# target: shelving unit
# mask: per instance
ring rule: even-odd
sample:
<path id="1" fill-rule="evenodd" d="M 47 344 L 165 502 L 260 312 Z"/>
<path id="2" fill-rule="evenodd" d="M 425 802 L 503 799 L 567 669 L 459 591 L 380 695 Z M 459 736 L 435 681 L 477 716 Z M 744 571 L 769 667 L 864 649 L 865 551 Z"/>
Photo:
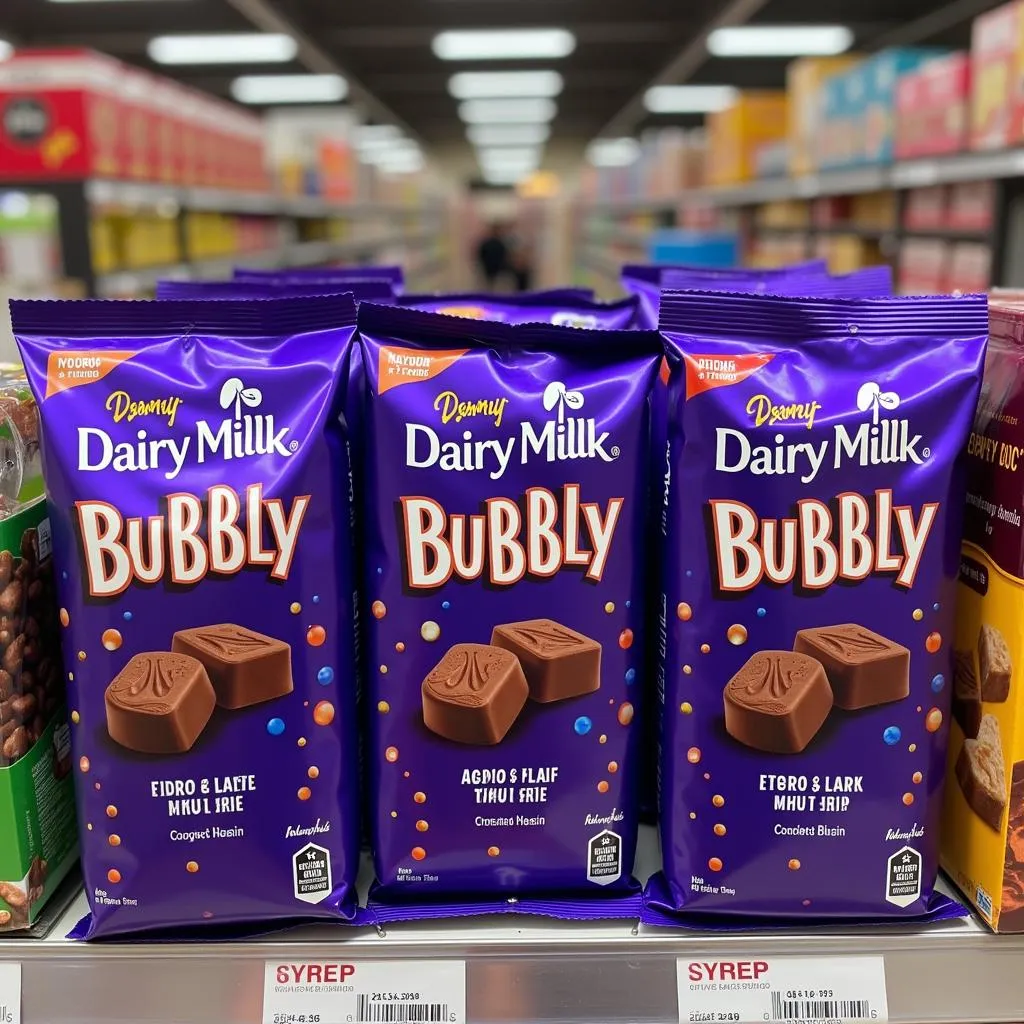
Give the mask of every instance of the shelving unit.
<path id="1" fill-rule="evenodd" d="M 68 182 L 0 182 L 0 191 L 50 195 L 56 201 L 64 277 L 80 282 L 84 294 L 106 297 L 151 293 L 156 281 L 166 277 L 213 279 L 229 277 L 234 265 L 261 267 L 309 267 L 337 262 L 362 263 L 402 261 L 416 289 L 438 288 L 445 265 L 439 244 L 446 233 L 441 229 L 446 210 L 441 203 L 418 206 L 378 203 L 335 203 L 314 197 L 282 196 L 221 189 L 188 188 L 94 179 Z M 97 215 L 114 212 L 126 215 L 146 211 L 174 221 L 183 260 L 108 270 L 95 268 L 90 226 Z M 189 213 L 212 213 L 271 219 L 278 223 L 280 242 L 268 248 L 190 258 L 185 216 Z"/>
<path id="2" fill-rule="evenodd" d="M 254 1024 L 261 1021 L 264 963 L 392 961 L 400 979 L 402 960 L 466 960 L 468 1021 L 665 1022 L 680 1021 L 676 990 L 677 958 L 752 958 L 875 955 L 884 958 L 890 1021 L 912 1024 L 948 1021 L 963 1024 L 1001 1024 L 1020 1020 L 1024 999 L 1024 975 L 1017 967 L 1024 952 L 1024 936 L 993 936 L 973 917 L 926 927 L 907 925 L 764 931 L 708 932 L 639 927 L 632 921 L 578 923 L 513 916 L 390 925 L 382 935 L 372 928 L 308 927 L 248 942 L 138 943 L 82 944 L 62 938 L 87 909 L 81 894 L 47 939 L 0 939 L 0 961 L 23 964 L 23 1024 L 163 1024 L 172 1020 L 198 1024 Z M 642 875 L 657 863 L 657 844 L 652 828 L 642 829 L 638 873 Z"/>

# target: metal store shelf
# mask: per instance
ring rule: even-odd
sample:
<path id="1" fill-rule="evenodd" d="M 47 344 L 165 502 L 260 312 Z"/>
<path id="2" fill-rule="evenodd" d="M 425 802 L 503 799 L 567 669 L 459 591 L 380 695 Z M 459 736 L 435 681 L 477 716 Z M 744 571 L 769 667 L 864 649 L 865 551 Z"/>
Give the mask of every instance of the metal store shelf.
<path id="1" fill-rule="evenodd" d="M 27 1024 L 255 1024 L 260 1021 L 265 961 L 395 961 L 397 981 L 403 959 L 466 959 L 469 1022 L 678 1022 L 675 964 L 678 957 L 747 958 L 872 954 L 884 957 L 890 1020 L 898 1022 L 974 1022 L 996 1024 L 1021 1020 L 1024 1003 L 1024 937 L 992 936 L 973 918 L 923 929 L 915 926 L 868 927 L 790 932 L 688 932 L 634 927 L 630 922 L 578 924 L 523 917 L 488 918 L 390 926 L 383 936 L 373 930 L 326 927 L 302 929 L 249 943 L 153 943 L 85 945 L 60 938 L 86 909 L 82 895 L 49 939 L 0 941 L 0 961 L 20 961 L 23 966 L 23 1021 Z M 652 865 L 657 852 L 652 829 L 643 829 L 640 859 Z"/>

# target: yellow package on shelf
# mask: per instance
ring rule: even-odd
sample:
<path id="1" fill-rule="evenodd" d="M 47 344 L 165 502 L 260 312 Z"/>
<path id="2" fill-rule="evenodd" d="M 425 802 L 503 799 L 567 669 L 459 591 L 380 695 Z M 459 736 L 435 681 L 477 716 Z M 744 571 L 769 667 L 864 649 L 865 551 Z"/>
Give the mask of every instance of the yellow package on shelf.
<path id="1" fill-rule="evenodd" d="M 789 64 L 787 70 L 787 139 L 789 147 L 789 167 L 791 176 L 799 176 L 813 173 L 817 168 L 816 156 L 822 119 L 821 95 L 825 81 L 833 75 L 850 67 L 862 58 L 848 54 L 842 56 L 821 58 L 815 57 L 798 59 Z"/>
<path id="2" fill-rule="evenodd" d="M 709 176 L 712 185 L 728 185 L 741 183 L 755 178 L 757 152 L 761 147 L 785 139 L 787 124 L 787 104 L 786 93 L 782 91 L 752 91 L 741 93 L 736 102 L 725 110 L 710 115 L 708 119 L 709 147 Z"/>

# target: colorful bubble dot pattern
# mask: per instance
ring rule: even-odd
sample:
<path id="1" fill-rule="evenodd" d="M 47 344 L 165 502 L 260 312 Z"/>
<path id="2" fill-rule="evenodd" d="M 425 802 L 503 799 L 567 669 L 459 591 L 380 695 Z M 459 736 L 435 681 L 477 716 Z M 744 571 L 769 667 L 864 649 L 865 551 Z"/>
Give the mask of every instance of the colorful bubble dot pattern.
<path id="1" fill-rule="evenodd" d="M 592 727 L 592 722 L 590 718 L 586 716 L 580 716 L 575 720 L 573 728 L 577 735 L 583 736 L 589 733 Z"/>
<path id="2" fill-rule="evenodd" d="M 626 685 L 632 685 L 635 681 L 636 676 L 636 672 L 634 668 L 628 668 L 625 674 L 625 681 Z"/>
<path id="3" fill-rule="evenodd" d="M 927 731 L 933 733 L 938 731 L 942 724 L 943 720 L 943 716 L 941 710 L 936 707 L 932 707 L 927 713 L 925 719 L 925 727 Z"/>
<path id="4" fill-rule="evenodd" d="M 275 736 L 281 736 L 285 731 L 285 723 L 280 717 L 274 717 L 267 722 L 266 729 L 269 734 Z"/>
<path id="5" fill-rule="evenodd" d="M 891 746 L 897 744 L 901 738 L 901 731 L 898 726 L 893 725 L 886 728 L 883 732 L 883 739 L 886 744 Z"/>
<path id="6" fill-rule="evenodd" d="M 933 654 L 937 653 L 941 649 L 942 641 L 941 635 L 937 632 L 932 632 L 927 636 L 925 643 L 926 652 Z"/>
<path id="7" fill-rule="evenodd" d="M 320 685 L 328 686 L 334 681 L 334 670 L 329 666 L 324 666 L 317 672 L 317 680 Z"/>
<path id="8" fill-rule="evenodd" d="M 122 616 L 124 621 L 131 622 L 133 618 L 133 613 L 130 611 L 125 611 Z"/>
<path id="9" fill-rule="evenodd" d="M 756 611 L 757 617 L 762 618 L 766 617 L 767 612 L 764 607 L 759 607 Z"/>
<path id="10" fill-rule="evenodd" d="M 328 701 L 320 701 L 315 706 L 313 712 L 313 718 L 315 723 L 320 726 L 325 726 L 329 725 L 334 721 L 335 715 L 335 709 L 332 703 Z"/>

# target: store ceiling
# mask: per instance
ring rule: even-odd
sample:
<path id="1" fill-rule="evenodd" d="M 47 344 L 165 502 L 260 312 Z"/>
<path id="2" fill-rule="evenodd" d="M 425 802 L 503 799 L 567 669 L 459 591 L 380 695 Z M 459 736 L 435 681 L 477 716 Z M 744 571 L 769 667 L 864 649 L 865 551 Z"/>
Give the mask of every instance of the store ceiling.
<path id="1" fill-rule="evenodd" d="M 888 43 L 968 44 L 970 17 L 997 4 L 999 0 L 961 0 L 943 5 L 927 0 L 760 0 L 372 0 L 360 4 L 338 0 L 188 0 L 54 3 L 43 0 L 0 0 L 0 35 L 25 45 L 87 45 L 141 65 L 149 65 L 144 48 L 151 37 L 162 33 L 252 31 L 254 18 L 280 16 L 311 40 L 320 54 L 354 79 L 430 145 L 449 145 L 465 138 L 456 103 L 447 93 L 447 79 L 456 70 L 556 67 L 566 78 L 552 132 L 556 138 L 584 143 L 611 125 L 620 133 L 671 120 L 646 116 L 639 101 L 645 88 L 677 62 L 677 71 L 662 80 L 733 84 L 743 87 L 781 87 L 784 79 L 784 60 L 725 60 L 706 57 L 700 39 L 716 18 L 778 24 L 838 20 L 854 29 L 859 47 L 872 48 Z M 576 34 L 576 50 L 561 61 L 480 62 L 468 65 L 443 62 L 431 54 L 430 41 L 443 28 L 564 26 Z M 309 52 L 293 65 L 266 65 L 256 68 L 195 67 L 163 69 L 192 84 L 224 96 L 238 71 L 287 72 L 308 69 Z"/>

